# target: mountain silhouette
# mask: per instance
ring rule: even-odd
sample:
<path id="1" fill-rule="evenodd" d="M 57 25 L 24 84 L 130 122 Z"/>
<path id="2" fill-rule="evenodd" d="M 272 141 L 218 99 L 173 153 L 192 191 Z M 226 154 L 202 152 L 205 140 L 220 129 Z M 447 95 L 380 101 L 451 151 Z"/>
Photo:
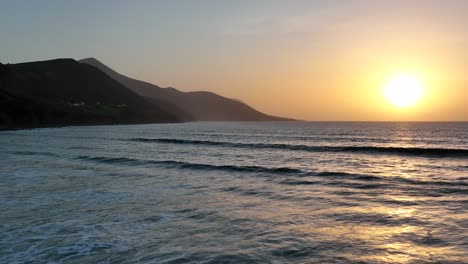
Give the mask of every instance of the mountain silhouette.
<path id="1" fill-rule="evenodd" d="M 93 65 L 133 91 L 143 96 L 169 103 L 176 109 L 180 109 L 182 113 L 186 113 L 197 121 L 291 121 L 292 119 L 277 117 L 262 113 L 254 109 L 241 101 L 224 97 L 211 92 L 200 91 L 192 92 L 183 92 L 171 87 L 167 88 L 162 88 L 156 85 L 146 82 L 130 78 L 115 71 L 94 58 L 88 58 L 79 61 L 83 63 Z"/>
<path id="2" fill-rule="evenodd" d="M 14 64 L 0 64 L 0 128 L 4 129 L 49 126 L 108 124 L 123 124 L 173 122 L 183 121 L 187 116 L 179 116 L 176 111 L 172 112 L 165 110 L 163 101 L 152 102 L 135 93 L 100 70 L 90 65 L 80 63 L 72 59 L 58 59 L 54 60 Z"/>

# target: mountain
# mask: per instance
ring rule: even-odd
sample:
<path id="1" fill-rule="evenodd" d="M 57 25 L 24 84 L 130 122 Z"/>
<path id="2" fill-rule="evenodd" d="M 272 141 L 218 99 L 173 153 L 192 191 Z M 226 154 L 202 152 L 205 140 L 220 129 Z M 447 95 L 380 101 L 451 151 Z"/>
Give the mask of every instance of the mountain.
<path id="1" fill-rule="evenodd" d="M 176 108 L 192 116 L 197 121 L 291 121 L 292 119 L 277 117 L 262 113 L 254 109 L 241 101 L 224 97 L 211 92 L 198 91 L 196 92 L 183 92 L 173 88 L 162 88 L 156 85 L 142 81 L 130 78 L 118 73 L 94 58 L 88 58 L 79 61 L 83 63 L 92 65 L 106 73 L 111 77 L 135 92 L 143 96 L 171 103 Z"/>
<path id="2" fill-rule="evenodd" d="M 14 128 L 72 125 L 113 124 L 124 124 L 170 122 L 178 122 L 185 118 L 162 108 L 153 102 L 144 98 L 110 77 L 98 69 L 90 65 L 80 63 L 72 59 L 58 59 L 54 60 L 14 64 L 0 64 L 0 128 L 6 129 Z"/>

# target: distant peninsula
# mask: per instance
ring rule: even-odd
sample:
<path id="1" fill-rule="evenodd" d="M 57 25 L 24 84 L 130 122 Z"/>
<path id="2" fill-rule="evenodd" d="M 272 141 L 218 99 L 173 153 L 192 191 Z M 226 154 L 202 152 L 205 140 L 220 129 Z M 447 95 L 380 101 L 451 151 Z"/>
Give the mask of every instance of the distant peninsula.
<path id="1" fill-rule="evenodd" d="M 293 120 L 268 115 L 260 112 L 237 100 L 226 98 L 210 92 L 182 92 L 172 88 L 161 88 L 155 85 L 127 77 L 114 71 L 97 60 L 92 58 L 79 61 L 72 59 L 62 59 L 14 64 L 0 64 L 0 129 L 4 130 L 13 129 L 60 126 L 85 125 L 135 124 L 150 123 L 170 123 L 196 121 L 282 121 Z"/>

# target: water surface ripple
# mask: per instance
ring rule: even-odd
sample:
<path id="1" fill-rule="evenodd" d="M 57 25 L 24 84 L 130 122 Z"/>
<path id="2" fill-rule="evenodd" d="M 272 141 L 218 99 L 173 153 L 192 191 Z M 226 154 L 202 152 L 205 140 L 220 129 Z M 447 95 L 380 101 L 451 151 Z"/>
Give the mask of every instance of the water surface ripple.
<path id="1" fill-rule="evenodd" d="M 0 263 L 468 263 L 468 123 L 365 123 L 245 122 L 213 123 L 73 127 L 0 132 L 0 206 Z"/>

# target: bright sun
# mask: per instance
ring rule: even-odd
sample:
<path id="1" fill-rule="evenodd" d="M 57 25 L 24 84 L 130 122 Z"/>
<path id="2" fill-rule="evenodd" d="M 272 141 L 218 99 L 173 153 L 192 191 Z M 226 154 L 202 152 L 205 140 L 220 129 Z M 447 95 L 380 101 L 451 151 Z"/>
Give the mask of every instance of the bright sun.
<path id="1" fill-rule="evenodd" d="M 397 107 L 409 107 L 414 105 L 420 101 L 423 96 L 424 92 L 424 86 L 421 80 L 417 76 L 410 74 L 399 74 L 394 76 L 385 84 L 383 92 L 386 99 L 392 104 Z"/>

